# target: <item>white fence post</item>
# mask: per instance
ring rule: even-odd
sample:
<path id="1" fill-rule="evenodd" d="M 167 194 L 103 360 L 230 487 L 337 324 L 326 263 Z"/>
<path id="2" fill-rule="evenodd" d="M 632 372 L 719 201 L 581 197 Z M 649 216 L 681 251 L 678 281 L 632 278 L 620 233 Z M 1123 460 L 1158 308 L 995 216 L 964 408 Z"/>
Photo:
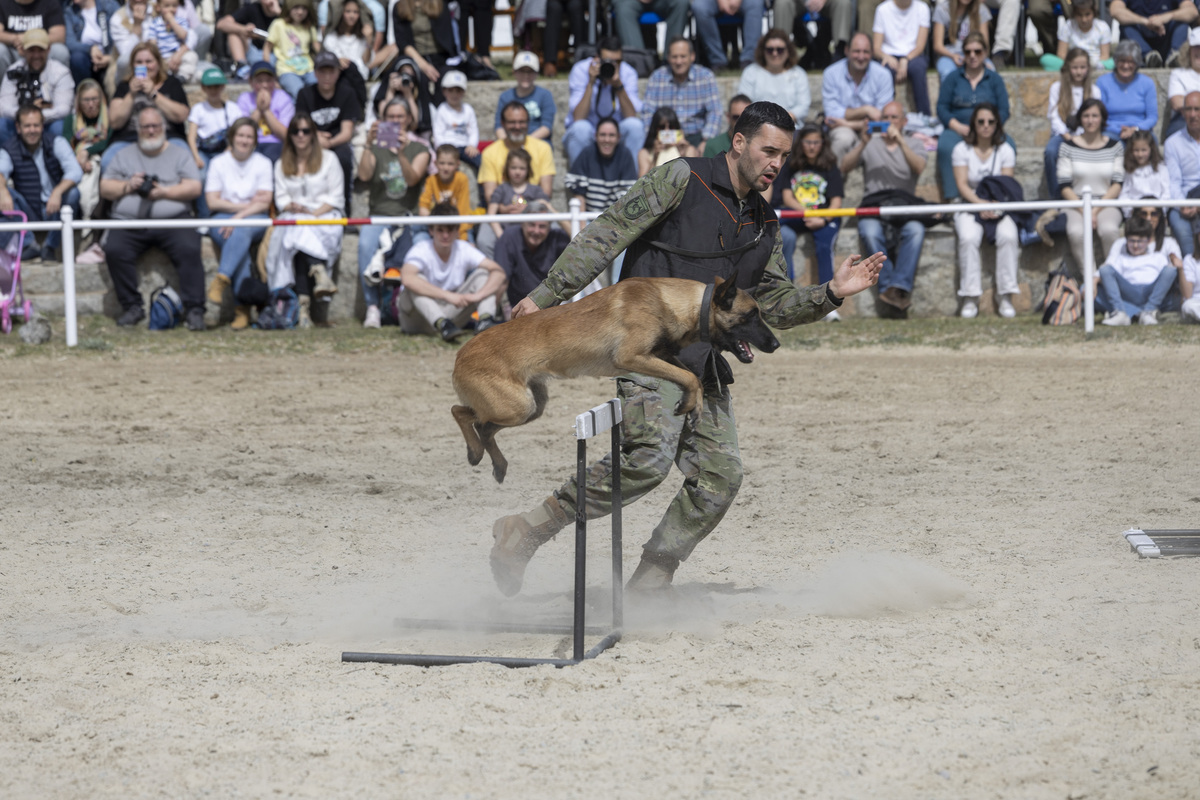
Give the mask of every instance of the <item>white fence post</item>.
<path id="1" fill-rule="evenodd" d="M 579 234 L 582 228 L 582 221 L 580 217 L 582 210 L 582 201 L 577 197 L 571 199 L 569 203 L 569 212 L 571 215 L 570 226 L 571 224 L 571 237 L 573 238 Z"/>
<path id="2" fill-rule="evenodd" d="M 1084 284 L 1083 290 L 1084 306 L 1085 334 L 1091 334 L 1094 330 L 1094 273 L 1095 269 L 1093 247 L 1092 191 L 1090 187 L 1086 185 L 1082 188 L 1082 206 L 1081 210 L 1084 225 L 1083 236 L 1083 262 L 1082 269 Z"/>
<path id="3" fill-rule="evenodd" d="M 66 343 L 68 347 L 77 346 L 77 327 L 76 289 L 75 274 L 75 254 L 73 210 L 70 205 L 63 204 L 59 215 L 62 223 L 61 253 L 62 261 Z"/>

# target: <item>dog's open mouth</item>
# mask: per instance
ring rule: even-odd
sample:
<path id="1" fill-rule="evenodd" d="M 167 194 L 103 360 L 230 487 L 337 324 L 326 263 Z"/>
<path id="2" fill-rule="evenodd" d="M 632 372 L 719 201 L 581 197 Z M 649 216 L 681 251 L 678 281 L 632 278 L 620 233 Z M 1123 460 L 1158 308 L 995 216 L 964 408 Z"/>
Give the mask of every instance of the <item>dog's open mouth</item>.
<path id="1" fill-rule="evenodd" d="M 754 354 L 749 344 L 744 340 L 738 340 L 734 352 L 735 356 L 743 363 L 751 363 L 754 359 Z"/>

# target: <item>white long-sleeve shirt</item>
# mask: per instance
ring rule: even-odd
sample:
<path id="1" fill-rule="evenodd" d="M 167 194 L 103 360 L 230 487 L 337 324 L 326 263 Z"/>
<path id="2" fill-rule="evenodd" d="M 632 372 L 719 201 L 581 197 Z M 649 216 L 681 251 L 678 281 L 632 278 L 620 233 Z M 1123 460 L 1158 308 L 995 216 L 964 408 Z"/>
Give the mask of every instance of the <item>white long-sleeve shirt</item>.
<path id="1" fill-rule="evenodd" d="M 1170 177 L 1165 162 L 1161 162 L 1156 170 L 1148 164 L 1126 174 L 1119 199 L 1123 200 L 1136 201 L 1148 196 L 1160 199 L 1170 199 Z M 1132 208 L 1123 208 L 1126 219 L 1131 215 Z"/>
<path id="2" fill-rule="evenodd" d="M 737 89 L 737 94 L 744 94 L 753 101 L 770 101 L 784 107 L 799 124 L 806 118 L 811 105 L 811 97 L 807 75 L 801 68 L 795 67 L 776 75 L 756 63 L 752 63 L 743 70 Z"/>
<path id="3" fill-rule="evenodd" d="M 43 119 L 46 124 L 63 119 L 72 112 L 75 92 L 75 82 L 68 67 L 52 59 L 48 59 L 40 75 L 42 98 L 51 103 L 51 107 L 43 109 Z M 16 83 L 5 73 L 0 84 L 0 118 L 15 119 L 18 108 Z M 26 67 L 24 59 L 18 59 L 9 70 Z"/>
<path id="4" fill-rule="evenodd" d="M 321 166 L 317 173 L 298 176 L 286 176 L 283 171 L 282 159 L 275 164 L 275 202 L 278 209 L 284 209 L 294 202 L 310 208 L 316 208 L 325 203 L 339 211 L 344 211 L 344 173 L 336 156 L 330 151 L 322 150 Z"/>
<path id="5" fill-rule="evenodd" d="M 477 118 L 473 106 L 464 102 L 460 110 L 455 110 L 446 101 L 438 106 L 433 115 L 433 142 L 435 147 L 447 144 L 457 147 L 478 147 L 479 137 Z"/>
<path id="6" fill-rule="evenodd" d="M 1082 133 L 1082 127 L 1078 127 L 1073 131 L 1068 131 L 1065 120 L 1059 114 L 1058 106 L 1061 96 L 1061 80 L 1052 84 L 1049 90 L 1048 101 L 1048 117 L 1053 134 L 1061 136 L 1070 133 Z M 1076 113 L 1083 102 L 1083 87 L 1072 87 L 1072 113 Z M 1100 89 L 1093 84 L 1091 96 L 1096 99 L 1102 99 Z"/>

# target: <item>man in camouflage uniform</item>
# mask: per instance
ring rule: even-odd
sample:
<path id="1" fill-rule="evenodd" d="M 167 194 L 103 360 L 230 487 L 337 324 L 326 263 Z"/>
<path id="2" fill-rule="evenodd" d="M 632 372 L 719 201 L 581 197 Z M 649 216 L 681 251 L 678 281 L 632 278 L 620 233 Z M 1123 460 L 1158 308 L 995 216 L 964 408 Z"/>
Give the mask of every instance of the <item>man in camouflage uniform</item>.
<path id="1" fill-rule="evenodd" d="M 711 283 L 717 275 L 753 294 L 767 323 L 782 329 L 819 320 L 850 296 L 875 284 L 885 256 L 881 252 L 861 260 L 848 257 L 828 284 L 798 288 L 787 279 L 778 221 L 760 193 L 769 187 L 790 154 L 795 128 L 789 113 L 776 104 L 761 101 L 745 108 L 733 133 L 731 150 L 714 158 L 678 159 L 652 170 L 571 242 L 543 282 L 514 308 L 515 317 L 566 301 L 600 274 L 620 252 L 627 251 L 622 276 L 677 277 Z M 684 484 L 644 547 L 641 561 L 629 582 L 629 589 L 649 591 L 668 588 L 677 567 L 723 518 L 741 485 L 742 466 L 728 385 L 733 381 L 727 362 L 705 343 L 683 349 L 679 360 L 701 378 L 704 389 L 703 410 L 697 423 L 673 412 L 683 393 L 679 384 L 632 373 L 616 379 L 623 409 L 622 491 L 624 505 L 635 501 L 662 483 L 674 462 L 686 476 Z M 533 511 L 503 517 L 495 522 L 491 565 L 498 587 L 508 596 L 519 592 L 526 566 L 537 548 L 575 518 L 576 481 L 572 478 Z M 586 481 L 588 519 L 611 513 L 611 454 L 590 467 Z"/>

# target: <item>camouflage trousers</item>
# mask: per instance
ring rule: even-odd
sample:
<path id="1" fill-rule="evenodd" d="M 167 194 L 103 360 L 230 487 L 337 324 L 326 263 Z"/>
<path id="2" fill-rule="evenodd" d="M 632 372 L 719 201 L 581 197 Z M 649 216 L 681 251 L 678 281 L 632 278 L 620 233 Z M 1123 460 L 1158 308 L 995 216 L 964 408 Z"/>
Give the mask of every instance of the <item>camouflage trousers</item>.
<path id="1" fill-rule="evenodd" d="M 628 505 L 660 485 L 669 475 L 674 462 L 684 474 L 684 483 L 644 547 L 685 561 L 691 552 L 720 522 L 740 489 L 743 471 L 730 395 L 726 389 L 719 395 L 705 392 L 700 420 L 694 427 L 687 417 L 673 413 L 684 392 L 676 383 L 633 373 L 616 379 L 622 404 L 622 505 Z M 589 467 L 586 474 L 586 515 L 589 520 L 611 514 L 612 460 L 611 453 Z M 576 513 L 577 481 L 573 476 L 554 495 L 572 517 Z"/>

